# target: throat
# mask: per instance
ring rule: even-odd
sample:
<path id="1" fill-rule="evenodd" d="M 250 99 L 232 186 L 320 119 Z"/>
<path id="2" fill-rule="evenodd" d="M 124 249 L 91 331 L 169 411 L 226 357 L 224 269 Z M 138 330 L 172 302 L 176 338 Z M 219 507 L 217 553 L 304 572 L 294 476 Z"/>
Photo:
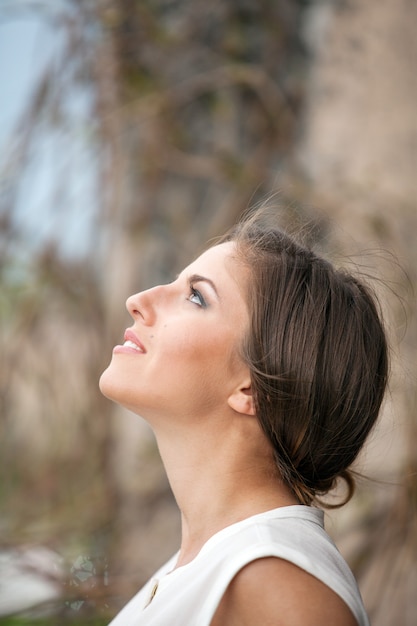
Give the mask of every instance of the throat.
<path id="1" fill-rule="evenodd" d="M 243 486 L 241 491 L 245 494 L 245 499 L 240 501 L 232 496 L 227 498 L 216 506 L 212 500 L 206 499 L 207 508 L 200 508 L 192 515 L 182 512 L 181 517 L 182 538 L 180 551 L 175 568 L 185 565 L 194 560 L 204 546 L 212 537 L 225 528 L 258 514 L 281 507 L 291 506 L 299 504 L 292 494 L 288 494 L 286 488 L 282 494 L 278 489 L 268 494 L 257 491 L 250 496 Z"/>
<path id="2" fill-rule="evenodd" d="M 257 514 L 280 507 L 300 504 L 278 475 L 270 446 L 266 441 L 257 421 L 251 418 L 242 422 L 232 414 L 218 417 L 211 415 L 210 419 L 200 420 L 193 427 L 179 428 L 177 423 L 163 421 L 163 428 L 155 430 L 158 446 L 173 493 L 181 513 L 181 547 L 176 567 L 185 565 L 194 559 L 208 540 L 224 528 Z"/>

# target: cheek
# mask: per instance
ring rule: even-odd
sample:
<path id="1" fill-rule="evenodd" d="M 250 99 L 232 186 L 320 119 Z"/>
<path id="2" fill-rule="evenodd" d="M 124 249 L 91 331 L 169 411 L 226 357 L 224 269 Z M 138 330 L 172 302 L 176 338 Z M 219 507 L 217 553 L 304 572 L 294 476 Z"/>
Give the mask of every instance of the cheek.
<path id="1" fill-rule="evenodd" d="M 191 329 L 187 329 L 179 336 L 175 337 L 180 340 L 170 346 L 170 353 L 191 366 L 192 367 L 198 363 L 202 365 L 206 363 L 208 367 L 214 361 L 219 361 L 224 360 L 229 351 L 227 334 L 223 333 L 219 333 L 218 329 L 206 328 L 202 327 L 197 330 Z"/>
<path id="2" fill-rule="evenodd" d="M 225 387 L 235 372 L 239 361 L 235 347 L 235 342 L 231 340 L 231 331 L 220 332 L 217 327 L 215 331 L 199 332 L 198 334 L 188 333 L 184 336 L 180 355 L 177 355 L 177 362 L 174 356 L 172 362 L 175 368 L 175 362 L 180 367 L 189 380 L 194 380 L 200 391 L 211 383 L 221 387 Z"/>

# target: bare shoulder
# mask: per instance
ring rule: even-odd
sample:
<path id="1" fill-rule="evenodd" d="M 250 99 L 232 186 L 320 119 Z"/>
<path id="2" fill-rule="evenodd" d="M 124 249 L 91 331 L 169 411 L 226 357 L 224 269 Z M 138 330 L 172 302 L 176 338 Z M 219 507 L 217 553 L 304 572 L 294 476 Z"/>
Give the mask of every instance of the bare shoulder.
<path id="1" fill-rule="evenodd" d="M 358 626 L 350 610 L 341 598 L 322 582 L 290 562 L 277 558 L 270 557 L 256 560 L 244 567 L 235 577 L 226 591 L 212 621 L 211 626 L 282 626 L 320 626 L 324 624 L 342 626 Z"/>

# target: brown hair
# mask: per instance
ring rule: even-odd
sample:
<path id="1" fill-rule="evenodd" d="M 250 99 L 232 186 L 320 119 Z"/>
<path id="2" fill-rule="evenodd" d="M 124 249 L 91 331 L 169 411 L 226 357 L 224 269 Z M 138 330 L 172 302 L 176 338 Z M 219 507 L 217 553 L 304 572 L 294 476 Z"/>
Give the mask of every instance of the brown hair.
<path id="1" fill-rule="evenodd" d="M 386 388 L 388 373 L 388 353 L 386 337 L 376 297 L 368 286 L 343 269 L 336 269 L 328 262 L 274 226 L 266 224 L 255 215 L 239 224 L 226 238 L 236 242 L 239 255 L 250 268 L 251 274 L 248 297 L 251 319 L 250 328 L 243 346 L 243 357 L 250 367 L 257 417 L 273 448 L 279 472 L 302 504 L 310 504 L 335 486 L 338 478 L 344 478 L 348 486 L 348 494 L 342 505 L 353 495 L 354 483 L 352 474 L 348 469 L 357 456 L 377 418 Z"/>

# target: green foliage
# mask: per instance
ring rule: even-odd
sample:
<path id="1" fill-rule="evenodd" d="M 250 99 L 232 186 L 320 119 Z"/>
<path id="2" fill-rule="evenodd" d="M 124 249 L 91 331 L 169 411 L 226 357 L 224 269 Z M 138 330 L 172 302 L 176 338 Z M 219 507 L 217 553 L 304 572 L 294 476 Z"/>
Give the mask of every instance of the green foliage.
<path id="1" fill-rule="evenodd" d="M 31 617 L 26 618 L 22 617 L 11 616 L 0 618 L 0 626 L 57 626 L 57 617 L 41 618 L 35 618 Z M 74 617 L 62 618 L 59 619 L 59 626 L 106 626 L 109 622 L 109 618 L 92 617 L 86 618 L 78 616 Z"/>

